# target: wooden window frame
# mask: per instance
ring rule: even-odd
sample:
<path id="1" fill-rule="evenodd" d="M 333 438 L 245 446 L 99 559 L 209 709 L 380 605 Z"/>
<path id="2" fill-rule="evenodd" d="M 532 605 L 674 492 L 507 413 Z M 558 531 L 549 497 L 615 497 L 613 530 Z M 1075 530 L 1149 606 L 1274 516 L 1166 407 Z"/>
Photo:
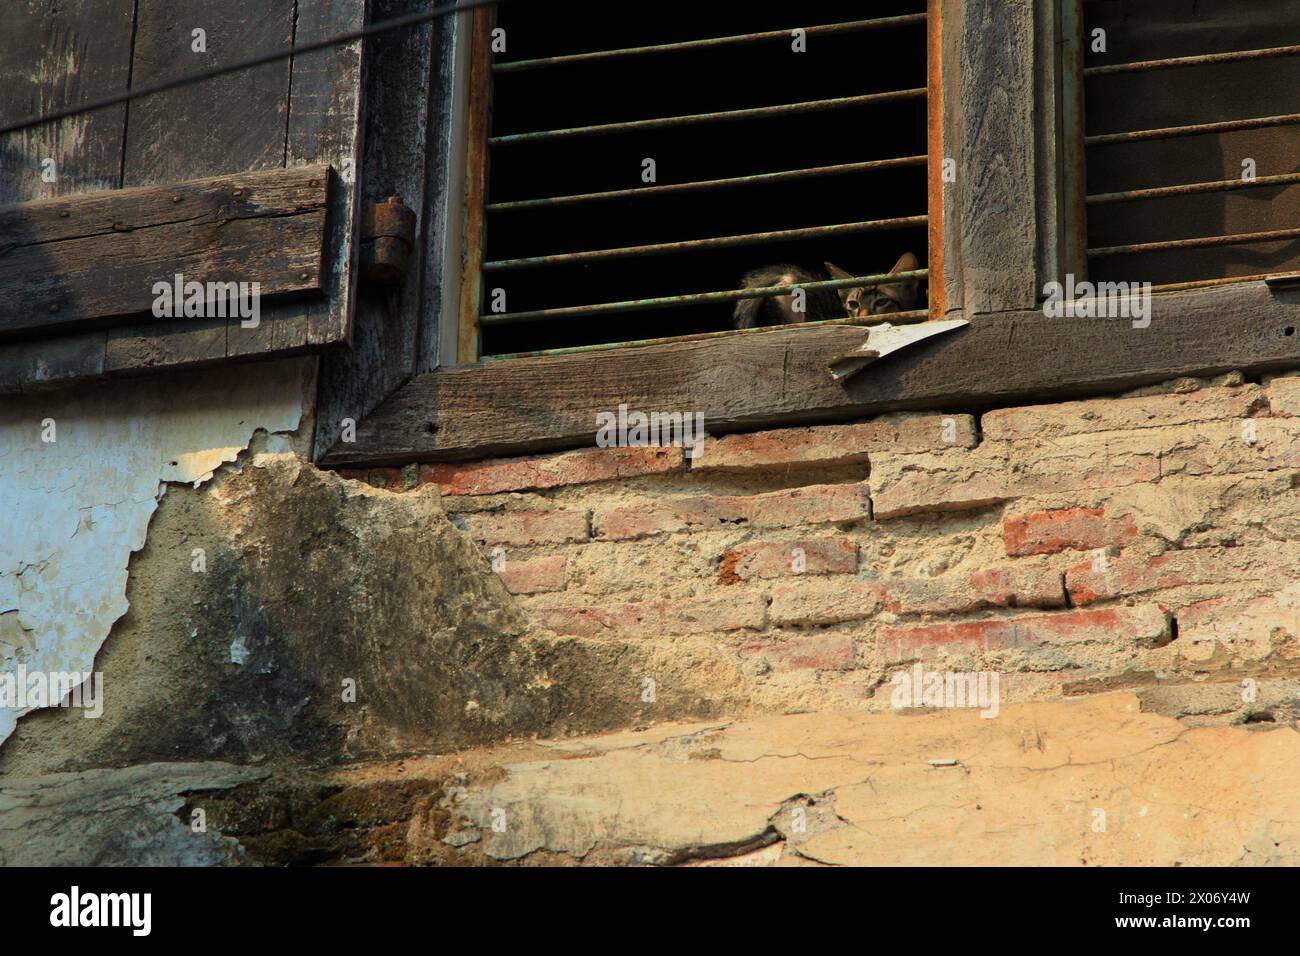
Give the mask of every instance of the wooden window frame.
<path id="1" fill-rule="evenodd" d="M 400 386 L 358 425 L 354 442 L 334 444 L 320 459 L 328 467 L 466 459 L 590 446 L 596 411 L 624 404 L 647 409 L 687 409 L 703 413 L 710 433 L 868 417 L 897 410 L 977 411 L 1008 404 L 1110 393 L 1186 375 L 1211 375 L 1239 369 L 1251 375 L 1300 366 L 1300 288 L 1260 281 L 1156 295 L 1146 327 L 1111 318 L 1047 318 L 1041 307 L 1043 285 L 1078 270 L 1081 243 L 1079 49 L 1068 42 L 1078 24 L 1076 0 L 1045 4 L 1007 4 L 1002 0 L 929 0 L 930 299 L 935 317 L 967 318 L 971 325 L 909 349 L 845 381 L 832 380 L 826 365 L 863 341 L 865 330 L 842 326 L 775 328 L 643 346 L 431 368 Z M 939 174 L 946 157 L 955 162 L 956 182 L 944 183 Z"/>

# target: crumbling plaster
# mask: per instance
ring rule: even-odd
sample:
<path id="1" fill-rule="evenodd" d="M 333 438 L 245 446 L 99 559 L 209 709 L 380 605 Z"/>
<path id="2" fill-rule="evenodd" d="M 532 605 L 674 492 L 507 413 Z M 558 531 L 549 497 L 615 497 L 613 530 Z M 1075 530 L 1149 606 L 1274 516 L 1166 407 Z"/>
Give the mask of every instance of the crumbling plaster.
<path id="1" fill-rule="evenodd" d="M 299 359 L 29 393 L 5 400 L 0 413 L 0 514 L 5 519 L 0 541 L 0 673 L 18 667 L 49 672 L 91 672 L 95 657 L 114 624 L 127 610 L 126 588 L 129 556 L 144 545 L 149 524 L 168 483 L 202 484 L 223 463 L 235 460 L 259 429 L 273 434 L 272 449 L 297 451 L 302 439 L 291 437 L 302 421 L 314 375 L 313 359 Z M 0 743 L 7 739 L 25 710 L 0 709 Z"/>

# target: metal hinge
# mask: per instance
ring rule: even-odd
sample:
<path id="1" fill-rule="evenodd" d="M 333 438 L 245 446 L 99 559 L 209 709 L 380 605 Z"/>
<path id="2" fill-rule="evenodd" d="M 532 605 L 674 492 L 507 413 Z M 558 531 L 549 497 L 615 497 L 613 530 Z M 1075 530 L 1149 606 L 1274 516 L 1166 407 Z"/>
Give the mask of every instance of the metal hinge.
<path id="1" fill-rule="evenodd" d="M 396 283 L 402 281 L 406 274 L 411 253 L 414 247 L 416 214 L 397 197 L 390 197 L 382 202 L 368 203 L 364 212 L 361 237 L 361 259 L 364 275 L 370 280 L 383 283 Z"/>

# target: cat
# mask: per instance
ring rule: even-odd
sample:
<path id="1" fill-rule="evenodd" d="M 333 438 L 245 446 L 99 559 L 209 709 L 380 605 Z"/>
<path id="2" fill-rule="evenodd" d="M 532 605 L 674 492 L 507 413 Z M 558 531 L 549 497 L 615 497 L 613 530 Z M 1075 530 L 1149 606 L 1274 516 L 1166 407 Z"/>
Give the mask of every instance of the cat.
<path id="1" fill-rule="evenodd" d="M 848 317 L 859 318 L 911 310 L 919 298 L 920 280 L 912 279 L 871 288 L 855 287 L 805 290 L 805 312 L 796 312 L 793 307 L 793 297 L 789 295 L 763 299 L 745 299 L 737 302 L 733 312 L 733 325 L 740 329 L 818 321 Z M 745 274 L 741 288 L 760 288 L 848 278 L 853 275 L 826 261 L 825 271 L 817 273 L 792 265 L 773 265 Z M 912 271 L 920 268 L 916 257 L 910 252 L 901 256 L 889 273 Z"/>

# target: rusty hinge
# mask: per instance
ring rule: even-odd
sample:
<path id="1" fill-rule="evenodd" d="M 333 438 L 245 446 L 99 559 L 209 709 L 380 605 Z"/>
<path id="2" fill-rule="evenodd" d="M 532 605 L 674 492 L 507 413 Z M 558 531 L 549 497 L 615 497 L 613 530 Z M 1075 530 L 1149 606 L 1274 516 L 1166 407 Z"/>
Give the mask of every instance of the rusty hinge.
<path id="1" fill-rule="evenodd" d="M 406 273 L 415 238 L 416 214 L 397 197 L 390 197 L 381 202 L 367 204 L 364 213 L 361 238 L 361 253 L 364 275 L 371 280 L 384 283 L 400 282 Z"/>

